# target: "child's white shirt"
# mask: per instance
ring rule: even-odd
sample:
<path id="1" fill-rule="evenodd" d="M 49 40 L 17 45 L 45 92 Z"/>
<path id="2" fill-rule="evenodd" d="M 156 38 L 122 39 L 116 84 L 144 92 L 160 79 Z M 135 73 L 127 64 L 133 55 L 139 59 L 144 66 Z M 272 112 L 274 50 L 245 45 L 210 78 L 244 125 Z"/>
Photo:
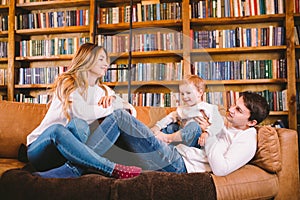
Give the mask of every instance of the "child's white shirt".
<path id="1" fill-rule="evenodd" d="M 205 130 L 209 133 L 209 135 L 213 134 L 217 134 L 221 129 L 223 126 L 224 122 L 223 118 L 220 113 L 217 105 L 206 103 L 208 102 L 201 102 L 193 106 L 181 106 L 177 107 L 176 111 L 170 112 L 167 116 L 156 122 L 156 126 L 157 126 L 161 129 L 165 128 L 168 125 L 177 121 L 178 120 L 193 120 L 193 118 L 198 117 L 203 117 L 202 112 L 201 114 L 200 110 L 203 110 L 209 119 L 208 121 L 212 124 Z"/>

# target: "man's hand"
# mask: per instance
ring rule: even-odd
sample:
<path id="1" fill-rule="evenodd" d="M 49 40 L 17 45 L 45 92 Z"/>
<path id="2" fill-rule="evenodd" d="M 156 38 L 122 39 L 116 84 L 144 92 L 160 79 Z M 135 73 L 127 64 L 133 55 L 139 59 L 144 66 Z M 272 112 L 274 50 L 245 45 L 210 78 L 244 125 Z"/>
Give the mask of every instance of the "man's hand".
<path id="1" fill-rule="evenodd" d="M 206 138 L 208 137 L 208 133 L 207 132 L 203 132 L 200 136 L 198 140 L 198 144 L 201 146 L 204 146 L 205 144 Z"/>
<path id="2" fill-rule="evenodd" d="M 209 120 L 202 117 L 195 117 L 194 120 L 199 123 L 200 126 L 202 130 L 202 132 L 206 132 L 204 131 L 208 129 L 207 128 L 211 125 L 209 121 L 207 121 Z"/>
<path id="3" fill-rule="evenodd" d="M 101 97 L 101 98 L 98 103 L 99 106 L 103 106 L 103 108 L 107 108 L 112 105 L 112 103 L 115 98 L 114 96 L 105 96 Z"/>

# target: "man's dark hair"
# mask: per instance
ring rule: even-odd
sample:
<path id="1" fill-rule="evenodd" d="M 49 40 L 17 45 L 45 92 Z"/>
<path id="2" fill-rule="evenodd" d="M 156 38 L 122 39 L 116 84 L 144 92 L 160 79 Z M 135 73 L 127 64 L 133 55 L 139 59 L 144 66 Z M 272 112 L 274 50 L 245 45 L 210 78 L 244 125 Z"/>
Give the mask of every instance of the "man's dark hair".
<path id="1" fill-rule="evenodd" d="M 243 98 L 245 106 L 250 110 L 250 115 L 249 120 L 256 120 L 258 124 L 264 120 L 269 114 L 270 110 L 268 103 L 266 99 L 260 95 L 256 93 L 248 92 L 244 92 L 240 94 Z"/>

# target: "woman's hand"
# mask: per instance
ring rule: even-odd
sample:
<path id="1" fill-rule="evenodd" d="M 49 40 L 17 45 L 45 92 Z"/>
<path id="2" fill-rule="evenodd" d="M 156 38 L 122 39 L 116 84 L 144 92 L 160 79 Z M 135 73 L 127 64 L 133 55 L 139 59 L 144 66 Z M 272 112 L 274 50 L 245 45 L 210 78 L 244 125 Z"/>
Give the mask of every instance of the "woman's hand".
<path id="1" fill-rule="evenodd" d="M 105 96 L 101 97 L 101 98 L 98 103 L 99 106 L 103 106 L 103 108 L 107 108 L 112 105 L 112 103 L 115 98 L 114 96 Z"/>
<path id="2" fill-rule="evenodd" d="M 137 115 L 136 109 L 129 103 L 125 101 L 123 103 L 123 108 L 129 112 L 132 116 L 136 117 Z"/>

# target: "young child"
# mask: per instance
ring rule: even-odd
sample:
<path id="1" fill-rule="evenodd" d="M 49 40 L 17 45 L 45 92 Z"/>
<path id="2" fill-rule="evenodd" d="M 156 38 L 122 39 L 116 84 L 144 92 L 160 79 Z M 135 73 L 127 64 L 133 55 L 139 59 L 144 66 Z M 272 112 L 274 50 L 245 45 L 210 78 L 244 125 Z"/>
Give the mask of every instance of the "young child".
<path id="1" fill-rule="evenodd" d="M 165 117 L 156 123 L 151 129 L 156 137 L 161 140 L 168 143 L 176 142 L 180 142 L 188 146 L 192 146 L 197 147 L 198 142 L 202 147 L 205 142 L 205 138 L 209 135 L 213 134 L 217 134 L 222 128 L 224 123 L 223 118 L 220 114 L 218 110 L 218 106 L 205 102 L 203 97 L 205 90 L 205 85 L 204 80 L 196 75 L 187 75 L 182 81 L 179 85 L 179 90 L 182 101 L 184 105 L 177 107 L 176 111 L 171 112 Z M 209 125 L 205 130 L 202 130 L 199 124 L 196 120 L 197 117 L 200 120 L 208 121 Z"/>

